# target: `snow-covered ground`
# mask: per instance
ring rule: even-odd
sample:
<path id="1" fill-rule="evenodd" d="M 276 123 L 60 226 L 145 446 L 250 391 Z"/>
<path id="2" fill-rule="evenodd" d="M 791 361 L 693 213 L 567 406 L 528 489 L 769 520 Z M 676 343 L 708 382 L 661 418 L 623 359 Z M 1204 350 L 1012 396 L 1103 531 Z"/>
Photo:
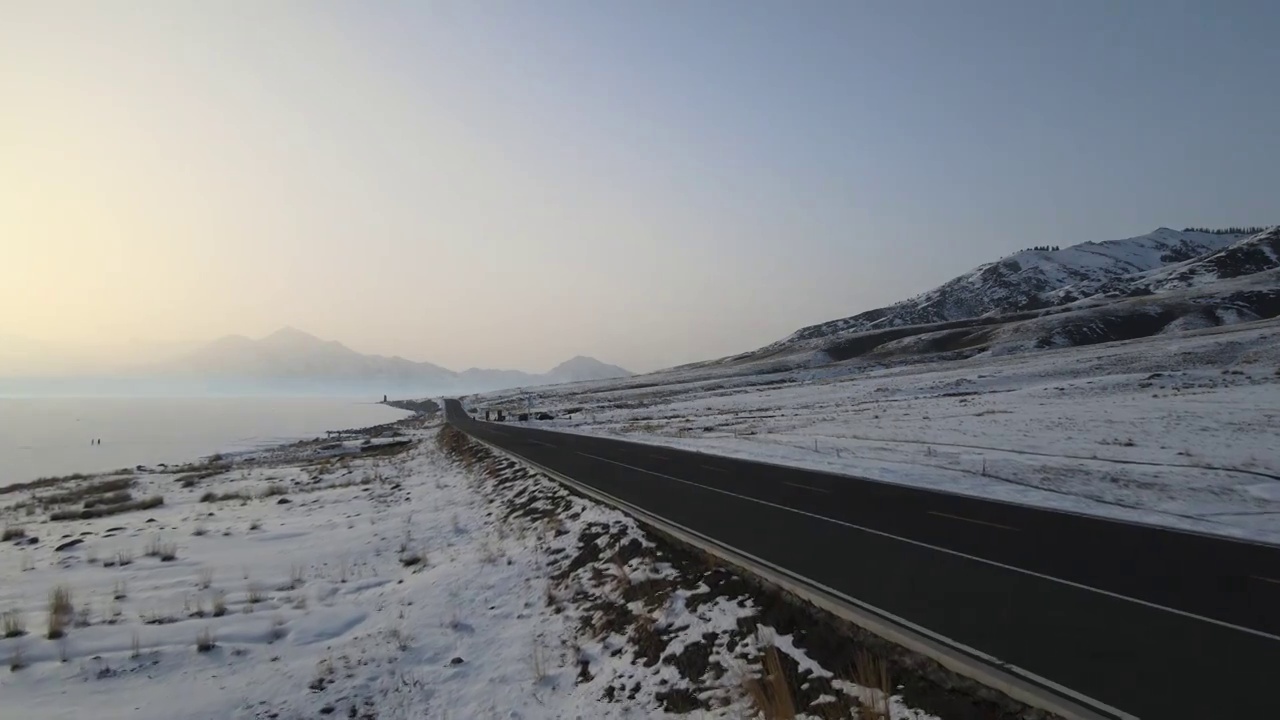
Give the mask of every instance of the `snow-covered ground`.
<path id="1" fill-rule="evenodd" d="M 438 425 L 407 430 L 409 444 L 363 453 L 364 442 L 309 443 L 221 459 L 219 466 L 191 466 L 183 474 L 151 472 L 71 480 L 33 492 L 38 497 L 77 491 L 108 480 L 133 481 L 133 497 L 164 496 L 164 505 L 95 519 L 49 521 L 49 503 L 27 507 L 32 491 L 0 495 L 0 519 L 10 535 L 0 547 L 0 611 L 8 637 L 0 640 L 0 715 L 27 718 L 283 719 L 324 716 L 363 718 L 649 718 L 693 710 L 695 717 L 752 717 L 749 693 L 764 647 L 773 645 L 809 688 L 827 695 L 808 699 L 816 706 L 843 696 L 872 697 L 877 693 L 836 678 L 803 650 L 803 633 L 759 617 L 756 596 L 724 571 L 660 550 L 628 517 L 575 496 L 514 463 L 437 443 Z M 66 612 L 50 612 L 55 589 L 70 592 Z M 896 718 L 927 718 L 895 698 Z M 64 626 L 60 640 L 47 637 L 54 624 Z"/>
<path id="2" fill-rule="evenodd" d="M 854 362 L 817 368 L 733 376 L 723 367 L 675 371 L 621 381 L 481 395 L 467 400 L 474 407 L 546 410 L 558 417 L 536 425 L 806 467 L 1017 502 L 1280 543 L 1280 321 L 1265 321 L 1133 341 L 995 357 L 989 353 L 967 360 L 889 366 Z"/>

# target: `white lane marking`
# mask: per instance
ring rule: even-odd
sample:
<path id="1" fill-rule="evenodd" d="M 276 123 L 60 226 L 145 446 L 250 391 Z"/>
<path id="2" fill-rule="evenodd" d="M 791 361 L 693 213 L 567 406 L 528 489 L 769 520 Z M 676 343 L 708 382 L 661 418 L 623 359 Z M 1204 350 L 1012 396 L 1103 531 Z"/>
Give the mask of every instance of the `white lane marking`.
<path id="1" fill-rule="evenodd" d="M 649 453 L 649 456 L 656 459 L 665 460 L 670 459 L 666 456 L 653 453 Z"/>
<path id="2" fill-rule="evenodd" d="M 965 517 L 941 512 L 927 511 L 928 514 L 951 519 L 1013 531 L 1019 530 L 1013 527 L 996 523 L 980 520 Z"/>
<path id="3" fill-rule="evenodd" d="M 829 493 L 829 490 L 807 485 L 785 481 L 783 483 L 798 488 L 815 492 L 824 493 Z"/>
<path id="4" fill-rule="evenodd" d="M 1280 642 L 1280 636 L 1263 631 L 1200 615 L 1072 581 L 1002 563 L 939 546 L 810 512 L 702 484 L 593 455 L 579 452 L 578 454 L 663 478 L 800 515 L 825 521 L 874 535 L 891 539 L 943 553 L 971 560 L 1000 568 L 1159 610 L 1242 632 L 1267 639 Z"/>
<path id="5" fill-rule="evenodd" d="M 650 517 L 686 533 L 691 537 L 701 538 L 712 545 L 718 546 L 784 576 L 789 577 L 811 588 L 817 588 L 832 597 L 841 599 L 851 606 L 888 620 L 942 645 L 959 650 L 982 661 L 997 671 L 1002 670 L 1022 679 L 1027 680 L 1059 693 L 1062 697 L 1077 701 L 1091 708 L 1104 711 L 1114 716 L 1116 720 L 1140 720 L 1136 717 L 1025 669 L 1011 664 L 872 605 L 859 600 L 818 582 L 672 521 L 655 515 L 639 507 L 605 492 L 574 480 L 535 461 L 523 458 L 481 439 L 480 441 L 495 451 L 520 460 L 562 481 L 607 504 L 614 504 L 621 509 L 631 508 L 634 513 Z M 578 454 L 590 457 L 598 457 L 579 452 Z"/>
<path id="6" fill-rule="evenodd" d="M 1252 575 L 1253 578 L 1261 581 L 1270 583 L 1280 585 L 1280 580 L 1275 579 L 1256 575 Z"/>
<path id="7" fill-rule="evenodd" d="M 844 481 L 853 480 L 921 492 L 1011 506 L 1022 510 L 1069 516 L 1091 521 L 1132 526 L 1152 531 L 1193 536 L 1217 541 L 1258 546 L 1271 550 L 1275 548 L 1275 544 L 1262 541 L 1200 530 L 1170 526 L 1102 514 L 1090 514 L 1069 509 L 1034 505 L 1024 502 L 1006 500 L 974 493 L 923 487 L 834 471 L 809 468 L 747 457 L 721 454 L 698 449 L 690 449 L 685 452 L 695 452 L 712 457 L 791 471 L 800 470 L 808 473 L 824 475 Z M 625 446 L 670 447 L 636 439 L 621 440 L 608 438 L 612 442 Z M 569 430 L 558 430 L 559 434 L 591 436 L 587 433 Z"/>
<path id="8" fill-rule="evenodd" d="M 730 472 L 725 469 L 712 466 L 700 465 L 702 468 L 716 472 L 725 473 Z"/>
<path id="9" fill-rule="evenodd" d="M 526 438 L 527 442 L 546 447 L 556 447 L 554 445 L 530 438 Z"/>

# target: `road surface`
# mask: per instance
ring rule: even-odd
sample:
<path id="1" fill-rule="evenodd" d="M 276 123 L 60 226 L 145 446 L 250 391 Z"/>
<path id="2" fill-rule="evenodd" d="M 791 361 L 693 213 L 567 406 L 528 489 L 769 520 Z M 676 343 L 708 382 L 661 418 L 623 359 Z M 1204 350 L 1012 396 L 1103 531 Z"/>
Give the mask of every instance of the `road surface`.
<path id="1" fill-rule="evenodd" d="M 448 421 L 469 434 L 568 477 L 1007 663 L 1134 717 L 1157 720 L 1180 718 L 1280 718 L 1280 548 L 843 476 L 603 438 L 535 429 L 536 423 L 486 423 L 469 418 L 455 399 L 445 402 Z"/>

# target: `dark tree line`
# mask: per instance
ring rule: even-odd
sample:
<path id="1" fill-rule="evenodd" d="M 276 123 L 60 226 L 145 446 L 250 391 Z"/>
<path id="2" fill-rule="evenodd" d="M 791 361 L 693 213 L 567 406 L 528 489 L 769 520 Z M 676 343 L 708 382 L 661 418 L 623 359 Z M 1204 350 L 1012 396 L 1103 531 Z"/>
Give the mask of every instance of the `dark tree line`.
<path id="1" fill-rule="evenodd" d="M 1255 226 L 1253 227 L 1237 227 L 1219 228 L 1189 227 L 1185 228 L 1183 232 L 1195 232 L 1218 235 L 1236 234 L 1253 235 L 1264 231 L 1269 228 L 1265 226 Z"/>
<path id="2" fill-rule="evenodd" d="M 1035 246 L 1031 248 L 1024 249 L 1022 252 L 1033 251 L 1041 251 L 1043 252 L 1058 251 L 1061 247 L 1056 245 L 1053 246 L 1045 245 L 1043 246 Z"/>

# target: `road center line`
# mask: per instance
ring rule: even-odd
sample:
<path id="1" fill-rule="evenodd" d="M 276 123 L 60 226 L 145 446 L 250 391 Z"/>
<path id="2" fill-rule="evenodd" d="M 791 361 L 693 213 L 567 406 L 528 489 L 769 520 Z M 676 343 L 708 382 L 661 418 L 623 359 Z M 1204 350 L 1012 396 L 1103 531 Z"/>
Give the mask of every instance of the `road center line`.
<path id="1" fill-rule="evenodd" d="M 649 453 L 649 457 L 661 460 L 668 460 L 670 459 L 666 456 L 653 453 Z"/>
<path id="2" fill-rule="evenodd" d="M 536 439 L 528 438 L 527 441 L 534 444 L 545 447 L 555 447 L 554 445 L 537 440 Z"/>
<path id="3" fill-rule="evenodd" d="M 828 493 L 831 491 L 828 490 L 808 485 L 784 481 L 784 483 L 793 487 L 820 493 Z"/>
<path id="4" fill-rule="evenodd" d="M 946 513 L 933 511 L 927 511 L 928 514 L 971 523 L 1013 531 L 1019 530 L 1013 527 L 991 522 L 974 519 Z"/>
<path id="5" fill-rule="evenodd" d="M 1275 579 L 1256 575 L 1251 575 L 1254 579 L 1273 584 L 1280 585 L 1280 580 Z"/>
<path id="6" fill-rule="evenodd" d="M 1200 615 L 1076 582 L 980 557 L 924 542 L 794 508 L 645 469 L 587 453 L 578 452 L 577 454 L 637 471 L 770 507 L 843 526 L 873 535 L 892 539 L 920 547 L 963 558 L 1083 590 L 1220 626 L 1270 640 L 1280 642 L 1280 636 L 1263 631 Z"/>
<path id="7" fill-rule="evenodd" d="M 729 472 L 728 470 L 712 466 L 700 465 L 702 468 L 716 472 L 725 473 Z"/>

